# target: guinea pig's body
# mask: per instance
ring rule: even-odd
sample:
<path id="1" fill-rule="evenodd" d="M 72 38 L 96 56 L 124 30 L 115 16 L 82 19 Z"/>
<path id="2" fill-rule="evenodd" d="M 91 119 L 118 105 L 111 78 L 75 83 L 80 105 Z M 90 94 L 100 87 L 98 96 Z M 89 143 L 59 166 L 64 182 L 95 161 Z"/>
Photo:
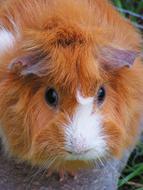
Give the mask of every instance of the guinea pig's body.
<path id="1" fill-rule="evenodd" d="M 63 169 L 71 171 L 90 166 L 99 160 L 106 159 L 110 157 L 120 157 L 125 150 L 135 144 L 140 130 L 139 126 L 143 109 L 142 99 L 143 95 L 143 67 L 140 56 L 141 37 L 131 24 L 117 13 L 107 0 L 32 0 L 8 0 L 3 2 L 0 11 L 0 110 L 1 136 L 5 151 L 21 160 L 26 160 L 32 164 L 58 171 Z"/>

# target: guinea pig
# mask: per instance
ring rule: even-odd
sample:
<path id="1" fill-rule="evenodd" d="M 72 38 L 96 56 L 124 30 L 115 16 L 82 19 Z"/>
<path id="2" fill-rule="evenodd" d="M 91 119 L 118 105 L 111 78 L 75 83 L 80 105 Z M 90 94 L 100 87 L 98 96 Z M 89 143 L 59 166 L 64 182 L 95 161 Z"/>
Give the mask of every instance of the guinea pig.
<path id="1" fill-rule="evenodd" d="M 107 0 L 29 0 L 6 0 L 1 2 L 0 15 L 0 134 L 5 152 L 10 156 L 12 156 L 22 161 L 26 161 L 34 166 L 43 167 L 58 172 L 62 170 L 73 172 L 77 170 L 94 166 L 99 161 L 114 158 L 121 159 L 123 152 L 136 144 L 140 130 L 140 125 L 143 108 L 142 98 L 143 96 L 143 68 L 141 54 L 141 36 L 128 20 L 122 17 Z"/>

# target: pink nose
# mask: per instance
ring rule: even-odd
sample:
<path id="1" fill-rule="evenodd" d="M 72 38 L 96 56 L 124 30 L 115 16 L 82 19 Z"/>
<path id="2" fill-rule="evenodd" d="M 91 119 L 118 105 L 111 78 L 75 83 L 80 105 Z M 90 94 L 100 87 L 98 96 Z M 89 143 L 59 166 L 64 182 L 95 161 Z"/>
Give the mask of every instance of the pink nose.
<path id="1" fill-rule="evenodd" d="M 88 150 L 84 144 L 76 144 L 76 146 L 74 148 L 74 152 L 78 154 L 81 154 L 87 152 Z"/>
<path id="2" fill-rule="evenodd" d="M 69 152 L 73 154 L 84 154 L 88 152 L 89 151 L 91 150 L 89 148 L 86 144 L 86 142 L 84 138 L 83 138 L 79 140 L 81 141 L 80 142 L 75 139 L 74 139 L 72 143 L 71 150 L 67 152 Z"/>

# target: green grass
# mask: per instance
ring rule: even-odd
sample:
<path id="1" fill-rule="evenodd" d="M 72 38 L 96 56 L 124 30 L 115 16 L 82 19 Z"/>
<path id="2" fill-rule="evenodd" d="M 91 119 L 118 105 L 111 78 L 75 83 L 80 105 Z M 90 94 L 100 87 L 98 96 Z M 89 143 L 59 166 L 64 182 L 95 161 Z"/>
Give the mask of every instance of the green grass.
<path id="1" fill-rule="evenodd" d="M 140 143 L 136 148 L 132 154 L 126 167 L 123 172 L 118 184 L 119 190 L 143 190 L 143 143 Z"/>
<path id="2" fill-rule="evenodd" d="M 139 28 L 141 28 L 143 31 L 143 0 L 112 0 L 113 4 L 117 7 L 118 7 L 118 8 L 123 16 L 125 16 L 130 19 L 133 23 L 137 24 Z"/>
<path id="3" fill-rule="evenodd" d="M 118 184 L 119 190 L 143 190 L 143 143 L 140 143 L 137 147 L 132 154 L 126 167 L 123 172 Z M 124 16 L 130 19 L 137 27 L 143 31 L 143 0 L 112 0 L 115 6 L 119 8 L 118 9 L 121 13 Z"/>

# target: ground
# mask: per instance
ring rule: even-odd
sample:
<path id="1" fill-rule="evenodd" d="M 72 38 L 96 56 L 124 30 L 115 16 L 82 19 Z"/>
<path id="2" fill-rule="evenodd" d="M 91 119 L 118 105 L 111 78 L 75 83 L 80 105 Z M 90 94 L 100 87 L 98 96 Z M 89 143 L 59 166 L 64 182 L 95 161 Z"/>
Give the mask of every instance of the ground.
<path id="1" fill-rule="evenodd" d="M 22 163 L 19 163 L 16 161 L 3 155 L 2 151 L 0 154 L 1 159 L 0 160 L 0 190 L 88 190 L 116 190 L 117 186 L 117 181 L 121 170 L 124 166 L 128 157 L 128 154 L 125 155 L 124 159 L 120 162 L 116 160 L 113 160 L 105 164 L 105 167 L 101 166 L 97 168 L 92 170 L 82 171 L 78 173 L 78 176 L 76 180 L 71 177 L 67 177 L 64 182 L 59 182 L 59 178 L 57 174 L 50 176 L 52 177 L 47 177 L 45 171 L 40 171 L 40 170 L 36 168 L 32 168 L 26 164 Z"/>

